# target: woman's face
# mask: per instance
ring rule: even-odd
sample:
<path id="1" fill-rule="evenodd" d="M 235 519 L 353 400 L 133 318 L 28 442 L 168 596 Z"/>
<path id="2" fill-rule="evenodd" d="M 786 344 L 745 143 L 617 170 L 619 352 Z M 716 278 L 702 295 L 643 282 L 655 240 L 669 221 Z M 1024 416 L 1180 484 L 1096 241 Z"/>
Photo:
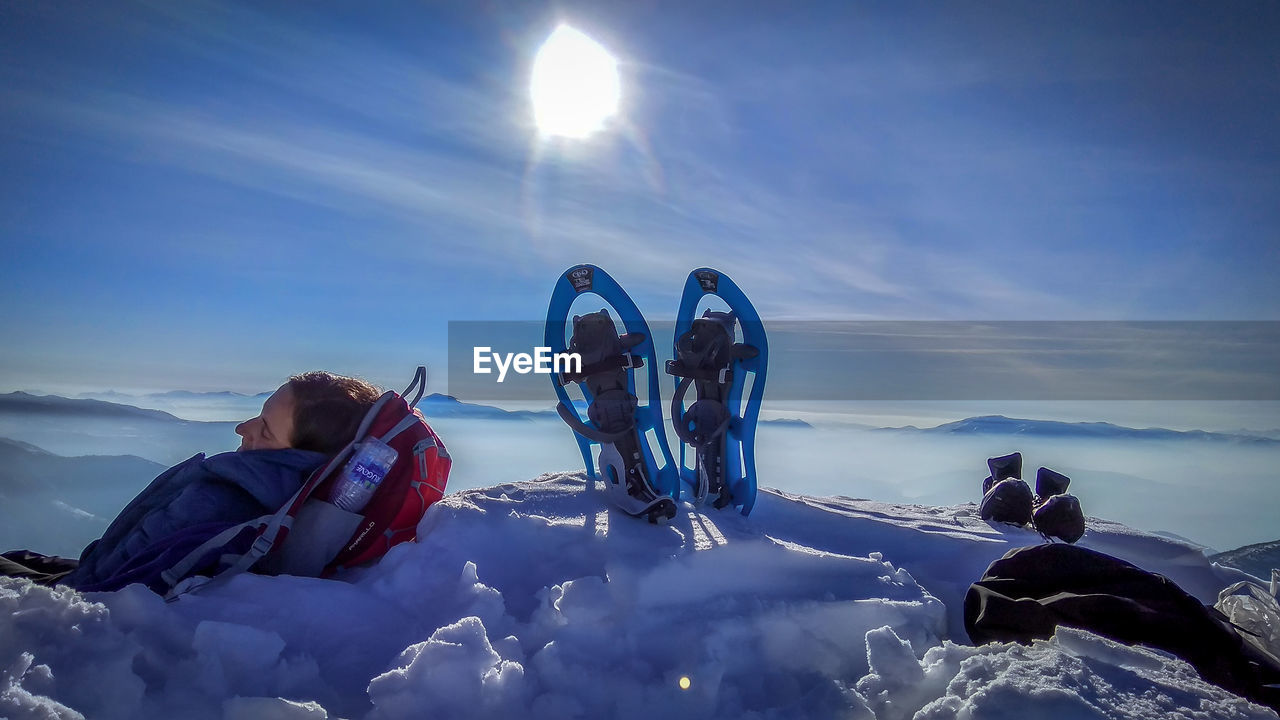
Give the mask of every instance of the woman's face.
<path id="1" fill-rule="evenodd" d="M 286 383 L 276 390 L 265 402 L 259 415 L 236 426 L 235 432 L 243 438 L 237 451 L 289 448 L 293 429 L 294 398 L 290 385 Z"/>

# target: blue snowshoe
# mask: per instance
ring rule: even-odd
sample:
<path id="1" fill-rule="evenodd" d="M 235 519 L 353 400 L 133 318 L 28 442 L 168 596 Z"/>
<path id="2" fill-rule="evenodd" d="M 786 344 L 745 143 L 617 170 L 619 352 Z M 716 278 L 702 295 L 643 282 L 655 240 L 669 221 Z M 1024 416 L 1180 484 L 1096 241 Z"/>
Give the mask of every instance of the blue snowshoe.
<path id="1" fill-rule="evenodd" d="M 676 323 L 673 360 L 667 362 L 666 371 L 678 379 L 671 405 L 671 419 L 681 441 L 679 470 L 682 481 L 693 490 L 695 502 L 710 500 L 714 508 L 738 507 L 744 516 L 750 513 L 756 498 L 755 430 L 765 384 L 767 364 L 767 341 L 760 318 L 747 297 L 727 276 L 706 267 L 692 271 L 686 282 Z M 730 312 L 705 311 L 701 317 L 694 317 L 699 300 L 711 293 L 729 304 Z M 696 392 L 694 402 L 685 409 L 684 400 L 691 386 Z M 743 406 L 744 386 L 750 376 L 752 380 L 750 395 Z M 686 447 L 693 451 L 693 467 L 687 466 Z M 740 331 L 742 342 L 734 342 Z"/>
<path id="2" fill-rule="evenodd" d="M 664 434 L 655 355 L 649 327 L 635 304 L 608 274 L 593 265 L 578 265 L 564 272 L 554 289 L 546 320 L 545 343 L 553 353 L 576 352 L 581 358 L 581 369 L 551 375 L 561 418 L 573 429 L 590 479 L 597 478 L 597 465 L 610 500 L 628 515 L 648 518 L 651 522 L 674 517 L 679 487 L 676 469 Z M 572 336 L 566 345 L 566 317 L 577 295 L 588 292 L 598 295 L 614 308 L 626 331 L 620 335 L 608 308 L 572 318 Z M 648 370 L 648 402 L 642 405 L 636 395 L 634 372 L 643 368 Z M 578 382 L 587 404 L 585 419 L 569 396 L 565 385 Z M 598 457 L 593 461 L 592 446 L 599 446 Z"/>

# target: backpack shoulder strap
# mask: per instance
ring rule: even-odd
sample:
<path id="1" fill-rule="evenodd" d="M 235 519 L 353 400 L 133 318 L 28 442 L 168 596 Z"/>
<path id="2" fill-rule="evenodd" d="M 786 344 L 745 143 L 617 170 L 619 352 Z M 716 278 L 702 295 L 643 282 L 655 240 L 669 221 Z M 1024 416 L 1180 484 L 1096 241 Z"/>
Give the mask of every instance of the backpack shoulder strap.
<path id="1" fill-rule="evenodd" d="M 160 573 L 160 576 L 168 591 L 195 569 L 197 565 L 214 549 L 227 545 L 234 538 L 247 528 L 253 527 L 269 522 L 272 516 L 266 515 L 230 527 L 207 540 L 190 552 L 175 564 Z"/>
<path id="2" fill-rule="evenodd" d="M 299 507 L 351 452 L 354 443 L 350 444 L 314 473 L 281 508 L 271 515 L 265 515 L 230 528 L 204 543 L 170 568 L 162 572 L 161 576 L 169 588 L 165 598 L 171 602 L 186 593 L 208 585 L 208 581 L 197 583 L 188 583 L 179 590 L 178 585 L 191 572 L 196 569 L 196 564 L 213 549 L 227 544 L 246 528 L 255 526 L 259 528 L 251 546 L 240 556 L 232 554 L 229 559 L 229 567 L 219 572 L 216 577 L 222 583 L 239 573 L 249 569 L 287 535 Z"/>
<path id="3" fill-rule="evenodd" d="M 412 400 L 408 401 L 408 405 L 411 409 L 415 408 L 417 404 L 425 392 L 427 380 L 426 366 L 418 366 L 413 379 L 409 385 L 401 395 L 407 399 L 411 390 L 418 389 Z"/>

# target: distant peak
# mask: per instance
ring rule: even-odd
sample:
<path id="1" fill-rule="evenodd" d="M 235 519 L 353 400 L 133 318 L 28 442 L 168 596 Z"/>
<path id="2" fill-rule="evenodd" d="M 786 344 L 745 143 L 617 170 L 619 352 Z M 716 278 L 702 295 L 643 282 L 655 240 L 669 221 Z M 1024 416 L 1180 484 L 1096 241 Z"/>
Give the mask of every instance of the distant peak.
<path id="1" fill-rule="evenodd" d="M 71 413 L 86 413 L 100 416 L 107 415 L 125 415 L 170 421 L 179 421 L 177 417 L 163 411 L 140 408 L 136 406 L 95 399 L 74 399 L 56 395 L 47 395 L 39 396 L 19 391 L 0 396 L 0 408 L 13 412 L 31 412 L 64 414 Z"/>
<path id="2" fill-rule="evenodd" d="M 1100 421 L 1068 421 L 1013 418 L 1000 415 L 983 415 L 941 424 L 921 430 L 913 427 L 891 428 L 901 430 L 916 430 L 921 432 L 965 434 L 1005 434 L 1092 438 L 1121 437 L 1152 440 L 1171 439 L 1189 439 L 1240 442 L 1259 445 L 1280 442 L 1274 438 L 1199 430 L 1175 430 L 1157 427 L 1133 428 Z"/>
<path id="3" fill-rule="evenodd" d="M 16 448 L 32 454 L 48 456 L 52 456 L 52 453 L 35 445 L 29 443 L 8 438 L 0 437 L 0 446 Z"/>

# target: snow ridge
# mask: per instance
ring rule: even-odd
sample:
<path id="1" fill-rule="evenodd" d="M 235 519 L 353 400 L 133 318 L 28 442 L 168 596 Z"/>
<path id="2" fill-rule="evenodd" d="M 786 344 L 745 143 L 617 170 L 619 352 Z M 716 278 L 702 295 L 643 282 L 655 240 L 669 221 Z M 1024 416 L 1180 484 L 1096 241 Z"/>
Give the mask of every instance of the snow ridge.
<path id="1" fill-rule="evenodd" d="M 87 595 L 0 578 L 0 716 L 11 718 L 371 718 L 693 718 L 968 717 L 1018 708 L 1021 717 L 1082 716 L 1275 718 L 1275 714 L 1200 682 L 1188 665 L 1158 653 L 1125 648 L 1075 630 L 1034 646 L 968 647 L 958 613 L 963 592 L 988 563 L 1011 548 L 1041 541 L 1033 532 L 978 520 L 972 505 L 933 509 L 763 491 L 752 518 L 684 505 L 670 525 L 654 526 L 617 514 L 578 472 L 458 493 L 433 506 L 420 525 L 420 541 L 395 547 L 378 565 L 332 580 L 248 575 L 169 605 L 140 587 Z M 1177 570 L 1189 591 L 1212 594 L 1241 573 L 1211 565 L 1190 545 L 1093 520 L 1085 542 L 1162 572 Z"/>

